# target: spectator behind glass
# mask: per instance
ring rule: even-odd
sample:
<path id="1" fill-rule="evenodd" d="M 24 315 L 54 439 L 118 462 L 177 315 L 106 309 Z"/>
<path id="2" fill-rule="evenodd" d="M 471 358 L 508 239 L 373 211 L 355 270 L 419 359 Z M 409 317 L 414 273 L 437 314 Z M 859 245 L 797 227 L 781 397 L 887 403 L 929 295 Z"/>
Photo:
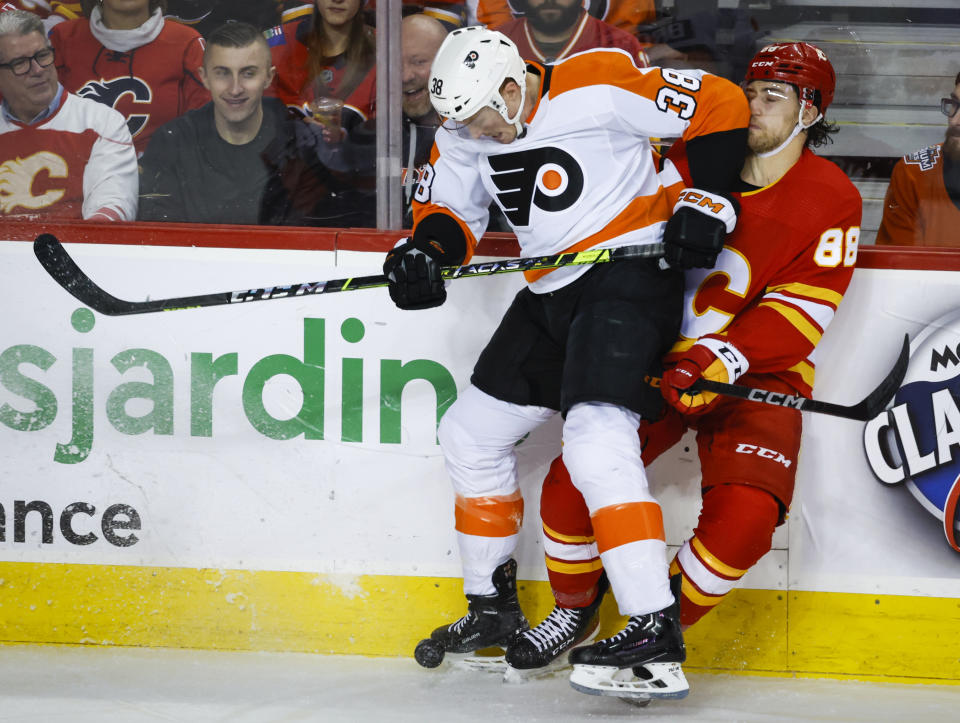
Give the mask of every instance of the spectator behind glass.
<path id="1" fill-rule="evenodd" d="M 894 167 L 885 198 L 883 216 L 876 243 L 886 245 L 960 246 L 960 111 L 960 73 L 955 80 L 955 86 L 950 96 L 941 100 L 941 110 L 948 119 L 944 142 L 905 155 Z"/>
<path id="2" fill-rule="evenodd" d="M 281 22 L 281 13 L 284 8 L 293 4 L 302 5 L 302 0 L 296 4 L 290 0 L 167 0 L 166 18 L 193 28 L 204 37 L 229 20 L 246 22 L 264 31 Z"/>
<path id="3" fill-rule="evenodd" d="M 174 118 L 209 101 L 210 96 L 198 78 L 197 71 L 203 60 L 203 41 L 195 30 L 163 19 L 165 0 L 100 0 L 89 17 L 58 24 L 50 33 L 51 42 L 57 53 L 57 69 L 66 90 L 117 109 L 125 116 L 138 153 L 142 153 L 155 129 Z"/>
<path id="4" fill-rule="evenodd" d="M 136 216 L 138 184 L 136 157 L 130 135 L 122 116 L 114 110 L 66 92 L 58 81 L 54 52 L 47 42 L 42 19 L 20 9 L 0 13 L 0 149 L 0 216 L 7 218 L 15 215 L 96 220 L 131 220 Z"/>
<path id="5" fill-rule="evenodd" d="M 633 35 L 589 15 L 583 7 L 582 0 L 526 0 L 523 4 L 526 10 L 525 16 L 512 19 L 496 28 L 516 43 L 522 58 L 546 64 L 552 64 L 572 54 L 599 47 L 616 47 L 627 51 L 639 67 L 646 67 L 649 63 L 640 43 Z"/>
<path id="6" fill-rule="evenodd" d="M 635 34 L 638 26 L 655 20 L 655 5 L 653 0 L 607 0 L 601 3 L 594 0 L 579 0 L 578 4 L 585 8 L 591 15 L 630 34 Z M 492 27 L 496 27 L 529 12 L 530 0 L 468 0 L 467 4 L 469 24 L 479 23 Z M 559 6 L 560 2 L 552 3 Z"/>
<path id="7" fill-rule="evenodd" d="M 402 170 L 404 209 L 403 228 L 411 228 L 413 221 L 411 206 L 414 192 L 420 180 L 424 165 L 429 161 L 435 135 L 440 119 L 431 102 L 428 87 L 432 62 L 447 33 L 441 22 L 425 14 L 415 14 L 404 17 L 401 27 L 403 131 L 402 138 L 402 157 L 405 164 Z"/>
<path id="8" fill-rule="evenodd" d="M 315 0 L 313 12 L 307 17 L 289 22 L 268 31 L 267 37 L 277 75 L 270 93 L 305 115 L 310 115 L 309 104 L 318 95 L 344 100 L 342 124 L 349 131 L 373 118 L 376 100 L 375 37 L 373 28 L 365 24 L 362 0 Z"/>
<path id="9" fill-rule="evenodd" d="M 265 38 L 257 28 L 245 23 L 231 22 L 210 33 L 200 76 L 212 95 L 212 102 L 158 128 L 141 160 L 142 193 L 139 220 L 176 221 L 200 223 L 346 226 L 359 224 L 361 217 L 358 198 L 318 161 L 319 130 L 297 118 L 291 118 L 278 98 L 262 98 L 274 75 Z"/>

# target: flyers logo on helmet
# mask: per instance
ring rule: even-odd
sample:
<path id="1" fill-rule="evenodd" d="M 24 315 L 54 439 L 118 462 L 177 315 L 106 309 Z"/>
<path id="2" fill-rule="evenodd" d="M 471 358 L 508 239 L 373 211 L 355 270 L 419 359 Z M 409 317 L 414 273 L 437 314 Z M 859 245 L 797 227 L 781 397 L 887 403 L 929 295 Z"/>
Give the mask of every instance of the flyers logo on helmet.
<path id="1" fill-rule="evenodd" d="M 487 158 L 493 172 L 491 179 L 499 190 L 496 195 L 497 201 L 510 223 L 517 227 L 528 226 L 532 207 L 548 212 L 560 212 L 573 206 L 582 194 L 584 186 L 584 175 L 581 165 L 570 153 L 555 147 L 529 149 L 518 152 L 493 155 Z"/>

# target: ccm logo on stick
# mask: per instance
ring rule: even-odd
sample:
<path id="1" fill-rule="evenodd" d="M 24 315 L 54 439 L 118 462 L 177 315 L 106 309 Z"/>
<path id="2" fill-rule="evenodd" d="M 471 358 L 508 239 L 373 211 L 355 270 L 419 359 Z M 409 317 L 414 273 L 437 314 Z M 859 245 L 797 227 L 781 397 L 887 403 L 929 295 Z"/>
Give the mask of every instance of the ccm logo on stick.
<path id="1" fill-rule="evenodd" d="M 770 459 L 778 463 L 782 464 L 787 468 L 791 467 L 792 462 L 779 452 L 753 444 L 739 443 L 735 451 L 741 454 L 752 454 L 766 459 Z"/>

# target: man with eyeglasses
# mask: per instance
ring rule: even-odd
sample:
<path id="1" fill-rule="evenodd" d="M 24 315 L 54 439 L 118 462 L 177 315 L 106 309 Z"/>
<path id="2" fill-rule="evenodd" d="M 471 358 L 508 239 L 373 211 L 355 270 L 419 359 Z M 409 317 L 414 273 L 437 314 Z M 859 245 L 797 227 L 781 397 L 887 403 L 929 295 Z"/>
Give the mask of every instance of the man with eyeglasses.
<path id="1" fill-rule="evenodd" d="M 87 219 L 100 221 L 133 220 L 136 216 L 138 189 L 137 161 L 131 137 L 122 115 L 111 108 L 66 92 L 58 81 L 53 50 L 48 43 L 41 19 L 27 11 L 11 10 L 0 13 L 0 203 L 0 217 L 22 216 Z"/>
<path id="2" fill-rule="evenodd" d="M 960 247 L 960 111 L 960 74 L 957 74 L 952 94 L 941 100 L 940 110 L 948 119 L 944 142 L 905 155 L 894 167 L 885 199 L 883 217 L 876 243 L 886 245 Z"/>

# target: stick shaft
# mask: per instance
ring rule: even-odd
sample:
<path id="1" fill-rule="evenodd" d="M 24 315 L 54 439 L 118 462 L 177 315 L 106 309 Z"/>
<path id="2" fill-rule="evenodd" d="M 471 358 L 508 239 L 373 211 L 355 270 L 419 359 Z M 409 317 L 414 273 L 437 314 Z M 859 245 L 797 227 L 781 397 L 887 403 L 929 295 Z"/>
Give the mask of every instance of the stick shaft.
<path id="1" fill-rule="evenodd" d="M 763 389 L 704 379 L 699 379 L 694 385 L 695 390 L 706 391 L 772 405 L 795 408 L 804 411 L 824 414 L 859 421 L 869 421 L 882 412 L 892 400 L 904 378 L 909 362 L 909 337 L 905 335 L 897 360 L 886 376 L 872 392 L 856 405 L 846 406 L 799 396 L 794 396 Z"/>
<path id="2" fill-rule="evenodd" d="M 111 295 L 96 284 L 82 271 L 56 237 L 50 234 L 41 234 L 34 242 L 35 255 L 48 273 L 66 290 L 86 305 L 105 315 L 127 315 L 235 304 L 381 287 L 389 283 L 384 275 L 363 276 L 276 286 L 143 301 L 128 301 Z M 456 267 L 442 267 L 442 278 L 450 280 L 524 271 L 530 271 L 559 268 L 563 266 L 605 263 L 619 260 L 663 257 L 663 243 L 562 253 L 535 257 L 505 259 Z"/>

